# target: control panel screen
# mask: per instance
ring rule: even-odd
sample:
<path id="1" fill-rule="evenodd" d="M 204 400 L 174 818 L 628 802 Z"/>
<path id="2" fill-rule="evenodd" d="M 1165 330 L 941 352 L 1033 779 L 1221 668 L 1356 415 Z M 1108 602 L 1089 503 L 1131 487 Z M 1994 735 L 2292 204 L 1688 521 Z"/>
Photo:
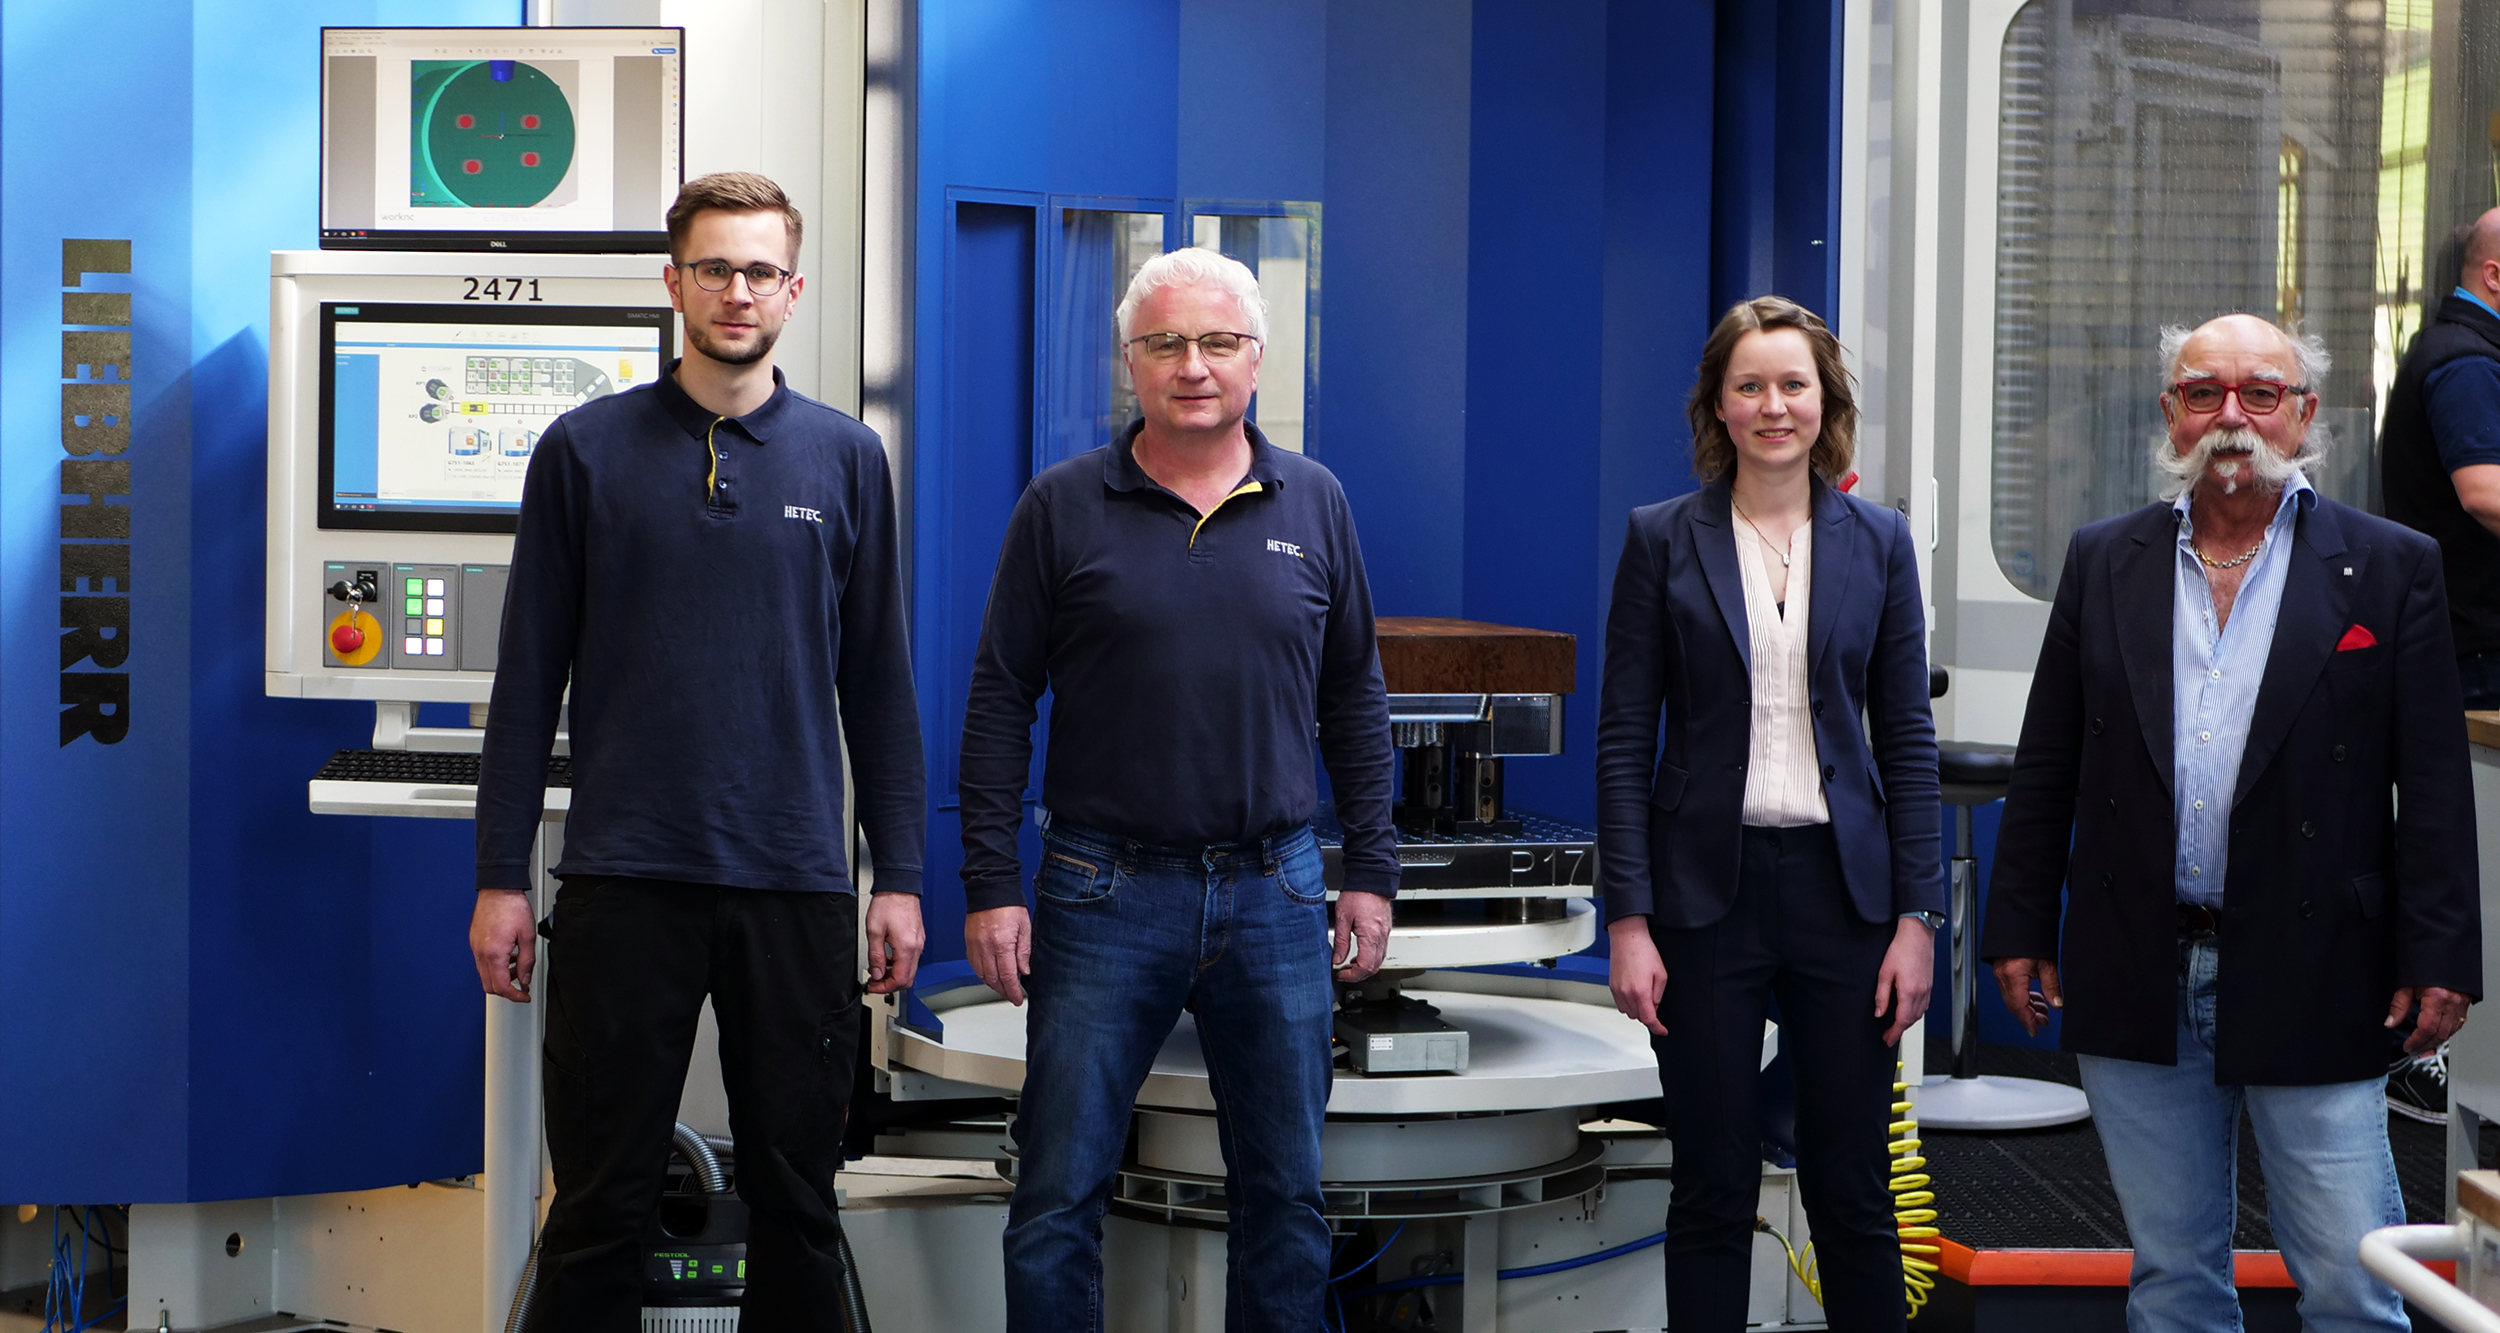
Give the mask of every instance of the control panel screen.
<path id="1" fill-rule="evenodd" d="M 524 478 L 540 436 L 557 417 L 584 402 L 656 382 L 673 342 L 673 312 L 666 308 L 323 303 L 321 310 L 318 525 L 330 529 L 509 533 L 515 530 Z"/>
<path id="2" fill-rule="evenodd" d="M 327 28 L 323 30 L 321 244 L 327 249 L 657 252 L 665 249 L 664 216 L 682 182 L 682 28 Z"/>

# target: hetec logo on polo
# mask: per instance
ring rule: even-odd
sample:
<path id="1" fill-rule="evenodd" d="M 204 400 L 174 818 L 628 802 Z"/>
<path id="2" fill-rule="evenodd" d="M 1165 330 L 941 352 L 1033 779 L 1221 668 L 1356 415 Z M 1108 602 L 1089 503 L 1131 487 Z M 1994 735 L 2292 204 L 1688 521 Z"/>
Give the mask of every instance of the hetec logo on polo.
<path id="1" fill-rule="evenodd" d="M 800 519 L 821 524 L 823 521 L 819 510 L 795 505 L 785 505 L 783 515 L 787 518 Z"/>
<path id="2" fill-rule="evenodd" d="M 1296 544 L 1275 539 L 1267 539 L 1266 548 L 1271 552 L 1283 553 L 1298 559 L 1303 559 L 1302 549 Z"/>

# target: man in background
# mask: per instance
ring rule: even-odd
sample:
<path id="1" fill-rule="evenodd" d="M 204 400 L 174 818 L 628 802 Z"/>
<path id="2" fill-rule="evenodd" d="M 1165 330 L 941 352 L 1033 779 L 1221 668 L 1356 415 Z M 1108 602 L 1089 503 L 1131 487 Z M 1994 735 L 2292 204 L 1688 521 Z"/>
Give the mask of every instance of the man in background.
<path id="1" fill-rule="evenodd" d="M 2387 517 L 2435 538 L 2441 549 L 2464 708 L 2500 709 L 2500 414 L 2500 274 L 2500 208 L 2459 229 L 2451 244 L 2461 253 L 2459 281 L 2414 339 L 2389 390 L 2381 436 L 2382 493 Z M 2449 1117 L 2445 1044 L 2420 1054 L 2393 1053 L 2386 1096 L 2389 1110 L 2419 1121 L 2444 1125 Z"/>

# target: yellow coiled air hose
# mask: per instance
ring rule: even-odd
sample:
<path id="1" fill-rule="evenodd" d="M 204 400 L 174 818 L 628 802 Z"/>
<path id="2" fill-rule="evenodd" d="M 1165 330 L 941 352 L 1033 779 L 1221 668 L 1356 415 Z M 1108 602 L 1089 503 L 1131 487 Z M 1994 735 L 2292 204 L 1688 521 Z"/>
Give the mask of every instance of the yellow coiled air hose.
<path id="1" fill-rule="evenodd" d="M 1919 1152 L 1922 1142 L 1901 1065 L 1897 1062 L 1891 1112 L 1896 1118 L 1888 1126 L 1889 1192 L 1894 1196 L 1896 1228 L 1900 1239 L 1908 1315 L 1914 1319 L 1929 1299 L 1941 1251 L 1930 1176 L 1923 1171 L 1928 1162 Z M 1801 1254 L 1778 1228 L 1759 1216 L 1755 1228 L 1781 1242 L 1792 1271 L 1819 1304 L 1823 1299 L 1811 1241 Z"/>

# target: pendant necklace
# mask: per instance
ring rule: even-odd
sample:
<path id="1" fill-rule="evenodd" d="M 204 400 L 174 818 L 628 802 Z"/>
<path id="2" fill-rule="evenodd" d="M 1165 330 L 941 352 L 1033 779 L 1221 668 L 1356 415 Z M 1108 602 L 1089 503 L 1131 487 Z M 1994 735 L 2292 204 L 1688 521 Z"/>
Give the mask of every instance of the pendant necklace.
<path id="1" fill-rule="evenodd" d="M 1743 520 L 1748 528 L 1752 530 L 1765 549 L 1780 558 L 1784 570 L 1791 568 L 1792 564 L 1790 552 L 1793 548 L 1795 532 L 1792 530 L 1789 541 L 1789 549 L 1785 550 L 1771 546 L 1767 537 L 1742 509 L 1731 500 L 1731 506 L 1739 518 Z"/>

